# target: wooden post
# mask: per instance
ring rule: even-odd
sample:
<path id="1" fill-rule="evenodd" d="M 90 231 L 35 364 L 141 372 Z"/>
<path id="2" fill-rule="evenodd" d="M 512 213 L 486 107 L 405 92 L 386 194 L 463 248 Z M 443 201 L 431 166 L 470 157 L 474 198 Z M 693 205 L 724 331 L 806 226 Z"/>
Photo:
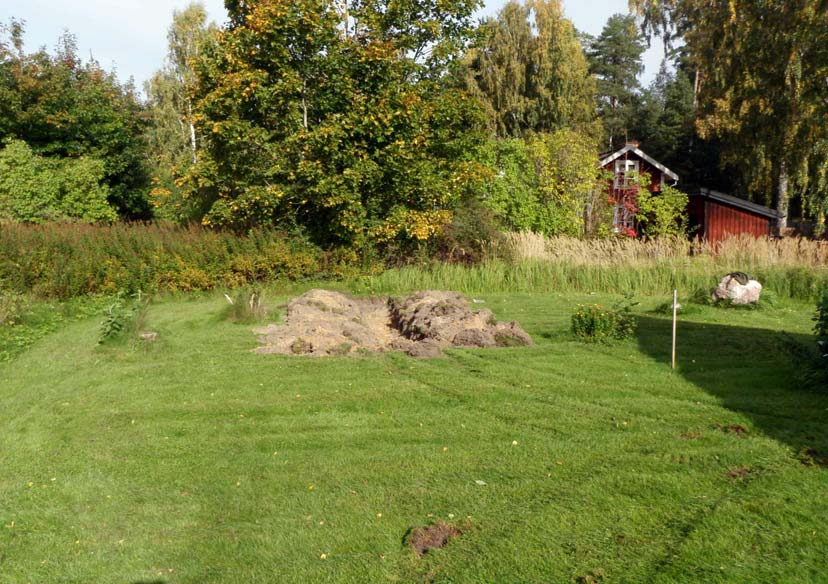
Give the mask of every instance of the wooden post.
<path id="1" fill-rule="evenodd" d="M 677 311 L 678 307 L 677 298 L 677 290 L 674 290 L 673 296 L 672 315 L 672 350 L 671 367 L 674 371 L 676 367 L 676 343 L 677 321 Z"/>

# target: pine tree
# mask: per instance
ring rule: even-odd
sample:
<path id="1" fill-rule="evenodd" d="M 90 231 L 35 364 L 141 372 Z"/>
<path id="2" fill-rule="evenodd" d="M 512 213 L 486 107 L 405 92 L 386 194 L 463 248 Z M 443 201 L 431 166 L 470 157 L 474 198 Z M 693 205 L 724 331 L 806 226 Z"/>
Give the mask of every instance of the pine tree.
<path id="1" fill-rule="evenodd" d="M 635 125 L 637 104 L 640 99 L 641 88 L 638 78 L 644 69 L 642 58 L 646 45 L 633 16 L 616 14 L 610 17 L 600 35 L 589 43 L 587 55 L 589 59 L 591 72 L 597 77 L 598 108 L 603 125 L 606 139 L 610 149 L 619 148 L 626 139 L 629 130 Z"/>

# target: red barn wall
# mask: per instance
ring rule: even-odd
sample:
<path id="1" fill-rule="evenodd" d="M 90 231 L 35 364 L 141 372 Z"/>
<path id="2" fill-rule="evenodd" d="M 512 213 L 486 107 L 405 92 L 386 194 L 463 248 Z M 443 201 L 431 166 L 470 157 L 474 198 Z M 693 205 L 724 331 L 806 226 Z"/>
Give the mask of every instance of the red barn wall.
<path id="1" fill-rule="evenodd" d="M 707 201 L 706 225 L 705 236 L 709 242 L 718 242 L 730 236 L 742 234 L 748 234 L 758 237 L 767 237 L 769 233 L 769 222 L 768 218 L 721 204 L 715 201 Z"/>

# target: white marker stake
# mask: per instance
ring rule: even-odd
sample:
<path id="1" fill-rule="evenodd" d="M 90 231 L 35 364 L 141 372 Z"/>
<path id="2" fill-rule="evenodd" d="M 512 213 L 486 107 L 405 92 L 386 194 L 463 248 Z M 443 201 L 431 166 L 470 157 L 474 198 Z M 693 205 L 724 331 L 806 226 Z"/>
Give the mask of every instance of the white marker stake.
<path id="1" fill-rule="evenodd" d="M 673 371 L 676 367 L 676 342 L 677 320 L 677 311 L 678 307 L 677 298 L 677 290 L 674 290 L 673 297 L 673 302 L 672 339 L 672 357 L 671 364 Z"/>

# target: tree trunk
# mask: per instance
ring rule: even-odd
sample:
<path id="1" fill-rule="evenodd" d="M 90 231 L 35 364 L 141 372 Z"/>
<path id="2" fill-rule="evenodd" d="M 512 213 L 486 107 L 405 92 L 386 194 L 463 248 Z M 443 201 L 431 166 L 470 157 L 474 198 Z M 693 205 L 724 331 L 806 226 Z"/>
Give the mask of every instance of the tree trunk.
<path id="1" fill-rule="evenodd" d="M 303 126 L 306 130 L 308 127 L 308 111 L 306 99 L 306 94 L 307 82 L 303 80 L 302 92 L 302 96 L 301 100 L 303 113 Z"/>
<path id="2" fill-rule="evenodd" d="M 787 223 L 789 195 L 788 191 L 789 187 L 789 175 L 786 161 L 782 162 L 780 166 L 778 179 L 776 209 L 780 215 L 777 219 L 776 226 L 777 235 L 782 236 L 787 228 Z"/>
<path id="3" fill-rule="evenodd" d="M 694 112 L 698 110 L 699 95 L 701 79 L 700 78 L 700 73 L 699 68 L 696 68 L 694 81 L 693 108 Z"/>
<path id="4" fill-rule="evenodd" d="M 190 143 L 193 165 L 197 164 L 197 144 L 195 127 L 192 120 L 193 120 L 192 103 L 188 101 L 188 121 L 190 137 Z"/>

